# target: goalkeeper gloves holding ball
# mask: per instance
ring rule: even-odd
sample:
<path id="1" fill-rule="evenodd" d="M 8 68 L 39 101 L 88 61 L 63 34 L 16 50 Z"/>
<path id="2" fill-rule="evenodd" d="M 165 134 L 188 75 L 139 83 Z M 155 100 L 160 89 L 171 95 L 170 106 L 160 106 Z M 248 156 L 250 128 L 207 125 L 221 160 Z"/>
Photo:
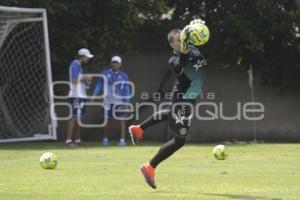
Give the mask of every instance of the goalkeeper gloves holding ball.
<path id="1" fill-rule="evenodd" d="M 205 21 L 204 21 L 200 19 L 195 19 L 191 21 L 189 25 L 185 26 L 180 35 L 181 43 L 181 50 L 187 51 L 185 50 L 188 48 L 188 44 L 190 44 L 196 46 L 201 46 L 205 44 L 209 39 L 209 35 L 210 35 L 208 27 L 205 25 Z"/>

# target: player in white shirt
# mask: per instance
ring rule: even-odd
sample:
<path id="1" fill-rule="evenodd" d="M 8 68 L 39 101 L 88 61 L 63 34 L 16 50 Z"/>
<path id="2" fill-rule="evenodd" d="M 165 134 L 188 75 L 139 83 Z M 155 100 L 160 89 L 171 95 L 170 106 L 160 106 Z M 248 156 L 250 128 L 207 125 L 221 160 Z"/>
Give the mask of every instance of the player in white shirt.
<path id="1" fill-rule="evenodd" d="M 73 147 L 81 144 L 80 133 L 80 129 L 77 118 L 85 114 L 85 108 L 84 104 L 86 100 L 86 90 L 89 83 L 93 79 L 88 75 L 83 75 L 83 65 L 88 63 L 90 59 L 94 57 L 88 49 L 83 48 L 78 51 L 78 55 L 76 59 L 71 62 L 69 69 L 70 88 L 69 95 L 70 99 L 70 103 L 72 107 L 72 118 L 69 120 L 68 125 L 67 135 L 65 143 L 68 146 Z"/>

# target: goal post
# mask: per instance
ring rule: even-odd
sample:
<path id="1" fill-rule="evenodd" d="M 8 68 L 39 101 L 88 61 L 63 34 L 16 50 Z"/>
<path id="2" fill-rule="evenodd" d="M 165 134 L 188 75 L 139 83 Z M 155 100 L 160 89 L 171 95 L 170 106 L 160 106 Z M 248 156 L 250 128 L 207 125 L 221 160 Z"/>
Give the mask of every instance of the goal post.
<path id="1" fill-rule="evenodd" d="M 51 90 L 52 78 L 50 54 L 48 31 L 47 15 L 45 9 L 8 7 L 0 6 L 0 143 L 7 142 L 47 140 L 57 140 L 57 135 L 56 130 L 57 124 L 55 116 L 51 116 L 54 100 Z"/>

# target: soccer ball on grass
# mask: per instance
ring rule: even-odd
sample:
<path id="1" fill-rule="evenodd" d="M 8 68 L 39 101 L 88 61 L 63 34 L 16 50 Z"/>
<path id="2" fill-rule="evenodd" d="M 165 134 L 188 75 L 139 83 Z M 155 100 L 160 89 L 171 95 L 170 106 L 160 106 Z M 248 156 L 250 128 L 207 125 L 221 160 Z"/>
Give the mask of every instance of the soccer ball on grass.
<path id="1" fill-rule="evenodd" d="M 224 160 L 228 157 L 228 153 L 227 148 L 223 145 L 219 145 L 215 146 L 213 150 L 213 154 L 215 158 L 215 159 L 220 160 Z"/>
<path id="2" fill-rule="evenodd" d="M 51 152 L 47 152 L 43 154 L 40 158 L 40 164 L 42 168 L 47 169 L 53 169 L 57 166 L 58 162 L 57 156 L 53 153 Z"/>

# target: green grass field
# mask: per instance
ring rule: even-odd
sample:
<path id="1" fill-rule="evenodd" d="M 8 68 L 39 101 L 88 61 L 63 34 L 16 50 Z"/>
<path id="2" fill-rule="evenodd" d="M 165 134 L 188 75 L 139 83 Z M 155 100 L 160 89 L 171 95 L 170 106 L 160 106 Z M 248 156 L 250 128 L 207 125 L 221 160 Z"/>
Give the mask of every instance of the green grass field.
<path id="1" fill-rule="evenodd" d="M 158 167 L 157 172 L 157 183 L 158 189 L 154 190 L 147 186 L 139 171 L 139 165 L 148 160 L 159 149 L 159 144 L 120 148 L 114 146 L 103 148 L 92 142 L 87 148 L 68 149 L 64 147 L 62 143 L 52 143 L 40 142 L 38 143 L 14 144 L 0 144 L 0 200 L 103 200 L 171 200 L 178 199 L 191 200 L 195 199 L 204 200 L 276 200 L 284 199 L 291 200 L 300 200 L 300 144 L 280 144 L 228 145 L 229 151 L 229 158 L 224 161 L 218 161 L 213 159 L 211 154 L 214 144 L 204 145 L 187 145 Z M 39 164 L 39 158 L 45 151 L 51 151 L 57 154 L 59 158 L 58 167 L 54 170 L 43 170 Z"/>

